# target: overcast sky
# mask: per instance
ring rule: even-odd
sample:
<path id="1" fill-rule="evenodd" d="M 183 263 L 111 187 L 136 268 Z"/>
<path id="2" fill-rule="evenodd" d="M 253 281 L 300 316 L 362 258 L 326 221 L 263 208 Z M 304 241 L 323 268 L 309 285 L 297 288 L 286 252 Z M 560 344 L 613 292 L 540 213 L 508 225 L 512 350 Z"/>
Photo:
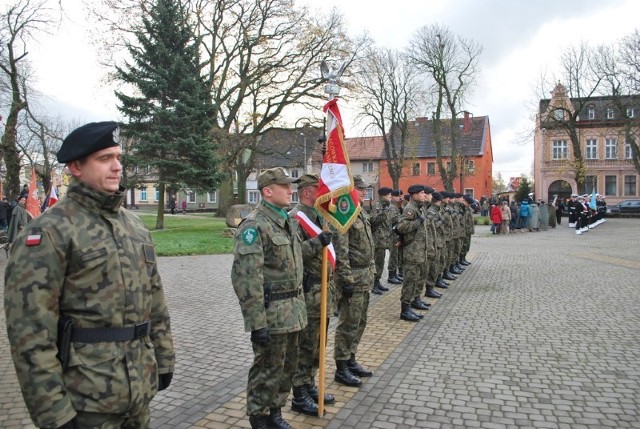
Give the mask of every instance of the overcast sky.
<path id="1" fill-rule="evenodd" d="M 613 42 L 639 28 L 640 0 L 395 0 L 296 0 L 315 9 L 326 11 L 336 6 L 342 13 L 354 36 L 366 30 L 379 46 L 404 49 L 415 31 L 426 25 L 437 24 L 450 28 L 455 34 L 475 40 L 484 48 L 480 60 L 482 72 L 467 109 L 476 116 L 490 116 L 494 155 L 494 177 L 499 171 L 505 180 L 521 173 L 531 175 L 533 160 L 532 136 L 525 137 L 533 128 L 531 107 L 537 103 L 534 88 L 543 70 L 553 71 L 560 55 L 567 47 L 577 45 L 584 41 L 594 45 Z M 87 43 L 86 23 L 79 6 L 81 0 L 64 0 L 74 24 L 66 23 L 57 34 L 47 38 L 32 54 L 38 70 L 38 86 L 43 93 L 51 97 L 50 113 L 76 119 L 80 122 L 118 118 L 113 91 L 101 81 L 94 50 Z M 347 137 L 355 136 L 348 128 L 353 116 L 348 105 L 342 105 Z M 78 5 L 76 13 L 73 7 L 74 3 Z"/>

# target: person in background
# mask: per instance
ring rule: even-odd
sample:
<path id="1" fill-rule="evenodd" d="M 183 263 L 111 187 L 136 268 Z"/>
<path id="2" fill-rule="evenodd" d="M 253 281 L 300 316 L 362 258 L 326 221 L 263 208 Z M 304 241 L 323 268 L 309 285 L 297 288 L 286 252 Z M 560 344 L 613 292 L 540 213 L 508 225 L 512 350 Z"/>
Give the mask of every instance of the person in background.
<path id="1" fill-rule="evenodd" d="M 501 234 L 508 234 L 509 232 L 509 227 L 511 219 L 511 211 L 508 205 L 508 201 L 503 201 L 501 207 L 502 220 L 500 230 Z"/>
<path id="2" fill-rule="evenodd" d="M 491 205 L 490 216 L 492 223 L 491 231 L 494 235 L 500 232 L 500 227 L 502 223 L 502 211 L 500 207 L 499 208 L 497 204 L 493 203 Z"/>
<path id="3" fill-rule="evenodd" d="M 6 197 L 3 197 L 1 201 L 0 202 L 0 230 L 5 231 L 7 231 L 8 227 L 8 221 L 9 205 L 8 201 Z"/>
<path id="4" fill-rule="evenodd" d="M 26 205 L 27 195 L 17 197 L 17 203 L 14 207 L 11 212 L 11 218 L 9 223 L 8 232 L 8 242 L 11 243 L 15 240 L 16 236 L 27 226 L 28 220 L 28 215 L 26 209 Z"/>

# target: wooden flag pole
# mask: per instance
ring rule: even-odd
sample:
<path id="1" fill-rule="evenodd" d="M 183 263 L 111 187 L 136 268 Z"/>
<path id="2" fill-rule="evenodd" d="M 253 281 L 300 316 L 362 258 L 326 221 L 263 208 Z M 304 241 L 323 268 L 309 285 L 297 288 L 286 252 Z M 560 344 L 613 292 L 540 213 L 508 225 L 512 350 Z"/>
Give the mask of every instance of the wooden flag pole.
<path id="1" fill-rule="evenodd" d="M 326 245 L 322 251 L 321 292 L 320 315 L 320 328 L 319 351 L 319 363 L 318 386 L 319 391 L 318 398 L 318 416 L 323 418 L 324 412 L 325 368 L 326 347 L 327 329 L 327 308 L 328 286 L 328 250 Z"/>

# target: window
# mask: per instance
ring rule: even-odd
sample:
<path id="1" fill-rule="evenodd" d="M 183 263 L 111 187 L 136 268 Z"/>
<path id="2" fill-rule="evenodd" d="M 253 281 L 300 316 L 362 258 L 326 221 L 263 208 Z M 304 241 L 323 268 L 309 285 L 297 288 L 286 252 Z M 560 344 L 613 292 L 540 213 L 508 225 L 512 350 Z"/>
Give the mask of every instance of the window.
<path id="1" fill-rule="evenodd" d="M 624 155 L 625 159 L 632 159 L 633 151 L 631 144 L 627 143 L 625 145 L 624 151 Z"/>
<path id="2" fill-rule="evenodd" d="M 635 196 L 636 194 L 636 175 L 625 175 L 624 178 L 624 195 L 627 196 Z"/>
<path id="3" fill-rule="evenodd" d="M 564 118 L 564 114 L 563 109 L 558 108 L 554 110 L 554 119 L 560 121 L 562 121 Z"/>
<path id="4" fill-rule="evenodd" d="M 614 117 L 614 110 L 611 108 L 607 108 L 606 115 L 607 119 L 613 119 Z"/>
<path id="5" fill-rule="evenodd" d="M 588 109 L 588 119 L 591 120 L 595 119 L 595 110 L 594 106 L 589 106 Z"/>
<path id="6" fill-rule="evenodd" d="M 367 188 L 364 196 L 364 200 L 373 200 L 374 191 L 373 188 Z"/>
<path id="7" fill-rule="evenodd" d="M 585 158 L 588 159 L 598 159 L 597 150 L 597 140 L 595 139 L 587 139 L 586 143 Z"/>
<path id="8" fill-rule="evenodd" d="M 568 159 L 568 148 L 566 140 L 554 140 L 552 144 L 552 159 L 557 160 Z"/>
<path id="9" fill-rule="evenodd" d="M 147 201 L 147 190 L 146 188 L 142 188 L 140 191 L 140 201 Z"/>
<path id="10" fill-rule="evenodd" d="M 298 169 L 292 169 L 291 172 L 291 177 L 293 178 L 297 178 L 299 177 L 299 173 Z"/>
<path id="11" fill-rule="evenodd" d="M 474 170 L 475 172 L 475 167 L 474 160 L 467 160 L 466 165 L 466 173 L 473 174 Z"/>
<path id="12" fill-rule="evenodd" d="M 412 175 L 415 176 L 419 176 L 420 174 L 420 163 L 418 162 L 414 162 L 412 165 Z"/>
<path id="13" fill-rule="evenodd" d="M 369 172 L 373 172 L 373 162 L 364 162 L 362 166 L 362 172 L 365 173 Z"/>
<path id="14" fill-rule="evenodd" d="M 291 200 L 292 204 L 297 204 L 299 201 L 298 196 L 298 192 L 296 191 L 295 190 L 292 194 Z"/>
<path id="15" fill-rule="evenodd" d="M 608 196 L 615 196 L 616 194 L 617 182 L 617 177 L 615 176 L 605 176 L 605 195 Z"/>
<path id="16" fill-rule="evenodd" d="M 155 192 L 155 201 L 158 202 L 160 198 L 160 193 L 158 189 L 156 189 Z"/>
<path id="17" fill-rule="evenodd" d="M 595 191 L 597 192 L 597 177 L 595 176 L 585 176 L 585 190 L 589 193 Z"/>
<path id="18" fill-rule="evenodd" d="M 247 193 L 247 199 L 248 203 L 253 204 L 257 204 L 260 200 L 260 192 L 256 190 L 249 190 Z"/>
<path id="19" fill-rule="evenodd" d="M 435 169 L 436 164 L 433 162 L 428 162 L 427 165 L 427 175 L 432 175 L 432 176 L 436 174 L 436 167 Z"/>
<path id="20" fill-rule="evenodd" d="M 635 109 L 633 108 L 627 108 L 626 113 L 627 111 L 627 118 L 634 118 L 635 116 Z"/>
<path id="21" fill-rule="evenodd" d="M 195 203 L 196 201 L 196 193 L 193 191 L 188 191 L 187 194 L 187 202 L 190 203 Z"/>
<path id="22" fill-rule="evenodd" d="M 474 198 L 474 192 L 473 188 L 465 188 L 464 190 L 464 194 L 467 195 L 472 196 L 470 197 Z"/>
<path id="23" fill-rule="evenodd" d="M 446 164 L 446 170 L 447 172 L 451 172 L 452 171 L 451 168 L 452 170 L 452 165 L 451 161 L 447 161 Z"/>
<path id="24" fill-rule="evenodd" d="M 606 139 L 605 148 L 605 158 L 608 159 L 616 159 L 617 157 L 617 139 Z"/>
<path id="25" fill-rule="evenodd" d="M 216 203 L 217 201 L 217 192 L 218 191 L 214 190 L 207 193 L 207 202 L 210 203 Z"/>

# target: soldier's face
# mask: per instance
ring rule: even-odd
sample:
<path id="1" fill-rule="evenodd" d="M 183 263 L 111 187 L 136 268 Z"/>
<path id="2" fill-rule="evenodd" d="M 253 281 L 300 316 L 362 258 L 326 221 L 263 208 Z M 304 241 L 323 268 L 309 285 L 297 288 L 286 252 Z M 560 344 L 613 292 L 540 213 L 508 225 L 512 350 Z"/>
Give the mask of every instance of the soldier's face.
<path id="1" fill-rule="evenodd" d="M 432 200 L 432 194 L 426 194 L 425 192 L 425 197 L 424 201 L 427 202 L 431 202 Z"/>
<path id="2" fill-rule="evenodd" d="M 283 208 L 288 207 L 291 203 L 291 197 L 293 192 L 291 184 L 273 184 L 264 188 L 263 191 L 266 201 L 277 206 L 278 207 Z"/>
<path id="3" fill-rule="evenodd" d="M 357 190 L 359 201 L 362 205 L 364 203 L 364 199 L 366 191 L 366 188 L 360 188 L 356 187 L 355 189 Z"/>
<path id="4" fill-rule="evenodd" d="M 379 196 L 379 197 L 381 201 L 391 201 L 392 197 L 391 194 L 387 194 L 389 195 Z"/>
<path id="5" fill-rule="evenodd" d="M 96 190 L 108 193 L 114 193 L 119 190 L 122 168 L 121 160 L 122 154 L 121 148 L 117 146 L 104 149 L 89 155 L 82 160 L 73 161 L 68 164 L 69 170 L 76 179 Z"/>

